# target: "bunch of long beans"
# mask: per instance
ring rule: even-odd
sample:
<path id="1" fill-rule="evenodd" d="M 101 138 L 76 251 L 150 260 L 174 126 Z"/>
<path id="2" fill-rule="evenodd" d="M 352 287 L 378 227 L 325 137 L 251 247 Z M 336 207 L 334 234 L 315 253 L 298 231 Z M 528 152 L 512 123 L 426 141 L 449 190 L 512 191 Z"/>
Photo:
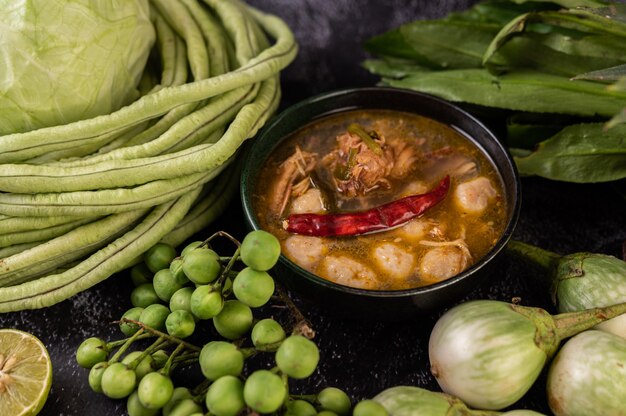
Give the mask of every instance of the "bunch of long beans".
<path id="1" fill-rule="evenodd" d="M 147 249 L 161 240 L 176 246 L 216 218 L 237 188 L 236 153 L 244 141 L 253 136 L 276 109 L 280 99 L 278 73 L 295 57 L 297 46 L 290 30 L 281 19 L 260 12 L 235 0 L 150 0 L 152 17 L 158 40 L 154 54 L 160 61 L 145 71 L 141 84 L 142 97 L 114 113 L 63 125 L 0 137 L 0 312 L 43 307 L 59 302 L 137 262 Z"/>

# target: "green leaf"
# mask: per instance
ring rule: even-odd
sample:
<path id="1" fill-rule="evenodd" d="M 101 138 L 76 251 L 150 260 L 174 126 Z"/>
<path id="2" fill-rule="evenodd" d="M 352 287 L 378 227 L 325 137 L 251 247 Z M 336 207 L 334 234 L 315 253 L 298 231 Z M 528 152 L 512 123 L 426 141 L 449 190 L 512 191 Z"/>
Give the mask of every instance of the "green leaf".
<path id="1" fill-rule="evenodd" d="M 533 175 L 555 180 L 582 183 L 606 182 L 626 178 L 626 126 L 621 125 L 609 130 L 605 130 L 603 123 L 588 123 L 569 126 L 551 138 L 541 143 L 536 150 L 526 157 L 515 157 L 515 162 L 521 175 Z"/>
<path id="2" fill-rule="evenodd" d="M 556 11 L 539 11 L 526 13 L 518 16 L 505 25 L 493 39 L 485 51 L 482 62 L 485 66 L 493 59 L 497 51 L 514 38 L 523 34 L 531 24 L 545 24 L 574 30 L 590 34 L 610 34 L 620 37 L 626 37 L 626 17 L 622 14 L 626 9 L 623 5 L 614 5 L 610 7 L 564 9 Z"/>
<path id="3" fill-rule="evenodd" d="M 626 108 L 624 108 L 624 109 L 613 117 L 606 123 L 605 128 L 608 129 L 613 129 L 616 125 L 626 124 Z"/>
<path id="4" fill-rule="evenodd" d="M 499 31 L 499 26 L 494 24 L 460 21 L 418 21 L 401 26 L 397 29 L 382 35 L 373 38 L 366 42 L 365 46 L 368 51 L 374 54 L 415 60 L 418 64 L 434 68 L 465 68 L 480 67 L 483 54 L 491 39 Z"/>
<path id="5" fill-rule="evenodd" d="M 626 105 L 626 92 L 618 91 L 608 91 L 603 84 L 587 81 L 572 81 L 567 78 L 531 71 L 518 71 L 496 76 L 483 69 L 465 69 L 412 74 L 402 79 L 383 79 L 388 84 L 395 87 L 411 89 L 439 96 L 452 101 L 469 103 L 492 107 L 523 111 L 546 113 L 558 113 L 585 116 L 597 116 L 611 117 Z"/>
<path id="6" fill-rule="evenodd" d="M 540 3 L 534 2 L 521 2 L 517 4 L 511 1 L 493 0 L 489 0 L 479 2 L 469 9 L 459 13 L 452 13 L 445 18 L 445 20 L 456 20 L 477 21 L 487 23 L 494 23 L 501 27 L 517 16 L 531 11 L 548 10 L 558 10 L 558 6 L 550 2 L 544 2 Z"/>
<path id="7" fill-rule="evenodd" d="M 610 85 L 606 88 L 611 91 L 626 91 L 626 76 L 622 76 L 624 77 L 619 78 L 616 82 L 611 85 Z"/>
<path id="8" fill-rule="evenodd" d="M 612 3 L 609 7 L 595 8 L 581 8 L 565 9 L 557 11 L 549 11 L 538 13 L 542 22 L 553 25 L 579 30 L 584 32 L 597 33 L 607 33 L 622 37 L 626 37 L 626 4 Z"/>
<path id="9" fill-rule="evenodd" d="M 598 0 L 511 0 L 517 4 L 530 3 L 541 2 L 558 4 L 559 5 L 566 8 L 581 7 L 599 7 L 603 6 L 607 4 L 607 2 Z"/>
<path id="10" fill-rule="evenodd" d="M 601 81 L 617 81 L 621 78 L 626 76 L 626 64 L 624 65 L 620 65 L 580 74 L 574 77 L 574 79 L 579 79 Z"/>
<path id="11" fill-rule="evenodd" d="M 582 56 L 578 54 L 561 52 L 545 45 L 543 41 L 543 35 L 535 34 L 527 34 L 527 36 L 514 38 L 501 48 L 497 53 L 501 63 L 497 65 L 490 63 L 490 70 L 494 69 L 498 72 L 504 72 L 508 70 L 525 68 L 557 75 L 561 75 L 570 78 L 582 73 L 589 73 L 602 68 L 617 65 L 625 61 L 604 56 Z M 626 58 L 623 46 L 621 58 Z M 579 52 L 586 52 L 585 48 L 579 48 Z M 571 40 L 572 44 L 578 41 Z"/>
<path id="12" fill-rule="evenodd" d="M 396 58 L 386 58 L 366 60 L 361 64 L 365 69 L 372 73 L 383 77 L 396 78 L 401 78 L 413 73 L 425 71 L 429 71 L 431 70 L 414 63 L 413 61 Z"/>
<path id="13" fill-rule="evenodd" d="M 562 126 L 548 125 L 534 125 L 512 124 L 507 124 L 507 145 L 514 148 L 527 149 L 531 149 L 540 142 L 552 136 L 562 129 Z"/>
<path id="14" fill-rule="evenodd" d="M 492 58 L 498 49 L 499 49 L 513 37 L 518 35 L 526 30 L 526 26 L 531 18 L 534 16 L 534 13 L 526 13 L 516 17 L 506 24 L 494 38 L 493 38 L 485 51 L 482 61 L 483 65 L 487 64 Z"/>
<path id="15" fill-rule="evenodd" d="M 595 58 L 600 58 L 616 60 L 626 62 L 624 39 L 615 35 L 605 34 L 586 34 L 576 37 L 555 32 L 541 35 L 528 33 L 525 35 L 534 39 L 548 47 L 566 54 L 580 56 L 584 59 Z"/>
<path id="16" fill-rule="evenodd" d="M 366 50 L 373 54 L 398 58 L 401 58 L 414 61 L 424 65 L 429 65 L 431 64 L 426 57 L 416 51 L 411 44 L 406 41 L 402 32 L 401 28 L 398 28 L 374 37 L 368 40 L 364 45 Z"/>

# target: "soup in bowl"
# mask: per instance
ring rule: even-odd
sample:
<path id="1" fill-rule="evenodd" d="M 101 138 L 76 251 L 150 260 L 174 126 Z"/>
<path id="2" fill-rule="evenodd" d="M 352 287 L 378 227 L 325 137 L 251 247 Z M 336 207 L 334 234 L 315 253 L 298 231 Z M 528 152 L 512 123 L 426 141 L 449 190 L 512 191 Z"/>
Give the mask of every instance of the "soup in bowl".
<path id="1" fill-rule="evenodd" d="M 510 158 L 498 141 L 482 124 L 460 109 L 433 97 L 401 90 L 371 88 L 330 93 L 298 104 L 275 118 L 254 140 L 249 150 L 242 178 L 242 199 L 249 226 L 271 232 L 280 240 L 283 254 L 277 277 L 306 297 L 332 304 L 334 309 L 349 310 L 358 302 L 360 311 L 403 310 L 427 310 L 455 300 L 487 273 L 484 269 L 500 250 L 512 232 L 519 208 L 518 179 Z"/>

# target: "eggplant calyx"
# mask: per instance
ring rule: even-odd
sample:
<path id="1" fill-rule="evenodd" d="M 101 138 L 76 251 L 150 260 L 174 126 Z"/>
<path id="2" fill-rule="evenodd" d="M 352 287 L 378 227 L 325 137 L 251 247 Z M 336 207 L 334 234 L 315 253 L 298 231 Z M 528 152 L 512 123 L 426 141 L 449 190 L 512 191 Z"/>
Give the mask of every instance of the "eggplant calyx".
<path id="1" fill-rule="evenodd" d="M 585 253 L 576 253 L 563 257 L 559 263 L 557 271 L 557 280 L 563 280 L 573 278 L 579 278 L 585 276 L 584 263 L 585 259 L 591 256 L 591 254 Z"/>
<path id="2" fill-rule="evenodd" d="M 553 316 L 545 310 L 541 308 L 521 306 L 519 305 L 511 304 L 511 308 L 518 313 L 524 316 L 534 324 L 536 329 L 534 341 L 538 348 L 545 352 L 547 357 L 550 358 L 557 352 L 561 338 L 558 335 L 558 329 Z"/>

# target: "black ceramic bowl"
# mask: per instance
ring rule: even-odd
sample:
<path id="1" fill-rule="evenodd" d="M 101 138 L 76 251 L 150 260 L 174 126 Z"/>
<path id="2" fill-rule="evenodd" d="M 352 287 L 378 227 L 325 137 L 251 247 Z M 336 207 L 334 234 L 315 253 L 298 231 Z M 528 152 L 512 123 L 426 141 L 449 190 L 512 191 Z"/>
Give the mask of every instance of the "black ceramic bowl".
<path id="1" fill-rule="evenodd" d="M 303 269 L 282 255 L 275 270 L 276 277 L 289 289 L 298 293 L 302 298 L 322 304 L 324 308 L 357 318 L 399 319 L 434 310 L 457 301 L 495 271 L 497 258 L 513 232 L 518 216 L 520 205 L 520 185 L 515 165 L 506 150 L 490 130 L 468 113 L 445 101 L 425 94 L 404 90 L 372 87 L 331 92 L 310 98 L 292 106 L 271 120 L 254 139 L 246 154 L 241 180 L 241 198 L 247 226 L 252 229 L 259 229 L 260 225 L 252 207 L 251 193 L 255 189 L 260 170 L 267 157 L 282 140 L 301 127 L 319 118 L 340 112 L 358 109 L 381 109 L 411 112 L 436 120 L 461 132 L 481 148 L 496 167 L 503 179 L 508 209 L 508 221 L 502 235 L 493 248 L 470 268 L 455 276 L 439 283 L 407 290 L 368 290 L 349 287 L 331 282 Z"/>

